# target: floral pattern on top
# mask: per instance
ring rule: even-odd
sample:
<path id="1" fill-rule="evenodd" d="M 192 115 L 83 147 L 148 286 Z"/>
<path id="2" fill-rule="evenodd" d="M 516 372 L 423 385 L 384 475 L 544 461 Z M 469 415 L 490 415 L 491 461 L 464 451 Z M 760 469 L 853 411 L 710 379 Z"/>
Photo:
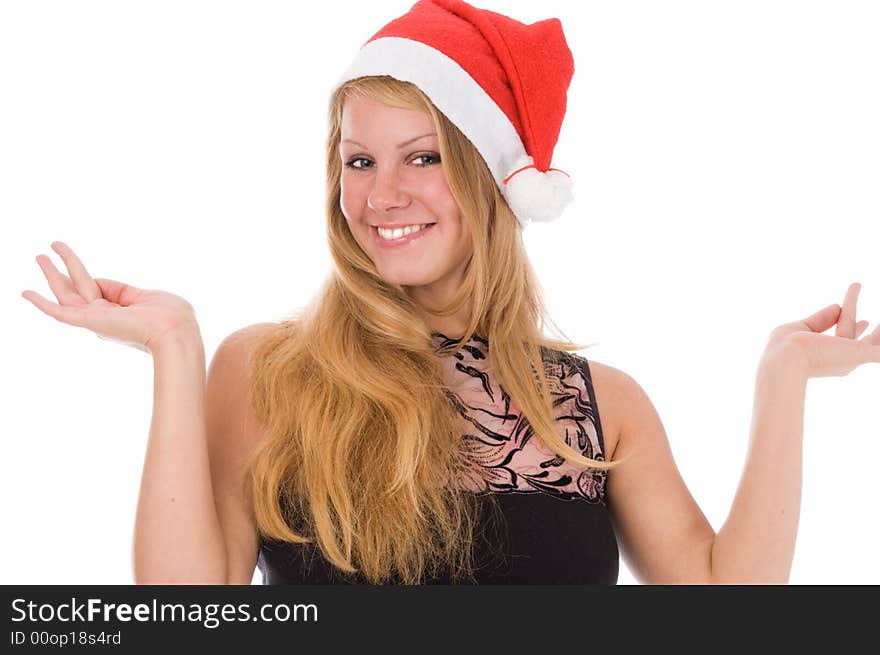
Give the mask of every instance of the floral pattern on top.
<path id="1" fill-rule="evenodd" d="M 606 471 L 597 470 L 571 463 L 546 448 L 534 434 L 532 427 L 508 394 L 491 375 L 488 341 L 474 335 L 454 357 L 441 356 L 443 377 L 449 396 L 465 420 L 464 438 L 467 442 L 467 458 L 470 470 L 462 481 L 464 488 L 477 493 L 546 493 L 562 499 L 605 504 Z M 604 461 L 604 442 L 587 360 L 572 353 L 546 349 L 542 350 L 544 367 L 551 381 L 551 394 L 558 431 L 568 445 L 588 458 Z M 436 331 L 432 336 L 436 351 L 441 354 L 454 349 L 459 341 Z"/>

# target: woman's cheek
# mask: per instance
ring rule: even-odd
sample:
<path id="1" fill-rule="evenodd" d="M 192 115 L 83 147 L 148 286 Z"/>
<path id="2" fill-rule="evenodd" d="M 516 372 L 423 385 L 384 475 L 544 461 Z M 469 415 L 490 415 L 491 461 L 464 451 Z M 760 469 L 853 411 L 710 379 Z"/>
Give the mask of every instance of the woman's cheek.
<path id="1" fill-rule="evenodd" d="M 351 192 L 343 187 L 341 190 L 340 199 L 340 208 L 346 220 L 351 224 L 356 217 L 353 211 L 354 207 L 351 196 Z"/>
<path id="2" fill-rule="evenodd" d="M 356 181 L 345 184 L 341 184 L 340 193 L 340 204 L 344 215 L 349 223 L 356 224 L 358 223 L 366 203 L 364 196 L 363 197 L 364 190 L 359 188 Z"/>

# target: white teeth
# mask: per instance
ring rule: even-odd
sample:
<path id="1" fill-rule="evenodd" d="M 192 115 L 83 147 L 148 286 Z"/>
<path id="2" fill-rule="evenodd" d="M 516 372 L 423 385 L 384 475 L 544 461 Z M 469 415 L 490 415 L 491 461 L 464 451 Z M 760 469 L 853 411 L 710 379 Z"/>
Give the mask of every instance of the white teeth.
<path id="1" fill-rule="evenodd" d="M 427 227 L 428 223 L 423 225 L 411 225 L 404 228 L 387 229 L 381 227 L 377 227 L 378 232 L 380 237 L 387 240 L 396 240 Z"/>

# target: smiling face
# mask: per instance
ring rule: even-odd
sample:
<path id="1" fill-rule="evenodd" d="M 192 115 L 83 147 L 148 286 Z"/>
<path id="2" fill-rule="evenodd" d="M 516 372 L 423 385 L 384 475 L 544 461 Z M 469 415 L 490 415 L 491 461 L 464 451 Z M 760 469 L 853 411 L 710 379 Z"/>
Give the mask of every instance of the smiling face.
<path id="1" fill-rule="evenodd" d="M 411 287 L 415 297 L 421 296 L 434 302 L 446 299 L 459 285 L 472 250 L 472 245 L 462 220 L 460 209 L 450 190 L 440 159 L 439 139 L 432 117 L 428 112 L 389 106 L 367 98 L 357 96 L 347 98 L 343 107 L 339 153 L 342 165 L 340 205 L 351 233 L 373 262 L 379 274 L 386 282 Z"/>

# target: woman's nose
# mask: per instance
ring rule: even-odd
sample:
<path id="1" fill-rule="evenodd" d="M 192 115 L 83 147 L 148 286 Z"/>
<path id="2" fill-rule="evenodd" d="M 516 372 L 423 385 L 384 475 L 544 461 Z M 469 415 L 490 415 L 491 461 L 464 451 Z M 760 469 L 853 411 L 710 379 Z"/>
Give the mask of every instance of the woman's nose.
<path id="1" fill-rule="evenodd" d="M 409 196 L 402 187 L 400 178 L 392 171 L 386 171 L 375 174 L 374 183 L 367 200 L 368 207 L 377 212 L 386 212 L 393 208 L 405 206 L 410 202 Z"/>

